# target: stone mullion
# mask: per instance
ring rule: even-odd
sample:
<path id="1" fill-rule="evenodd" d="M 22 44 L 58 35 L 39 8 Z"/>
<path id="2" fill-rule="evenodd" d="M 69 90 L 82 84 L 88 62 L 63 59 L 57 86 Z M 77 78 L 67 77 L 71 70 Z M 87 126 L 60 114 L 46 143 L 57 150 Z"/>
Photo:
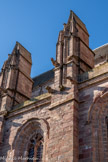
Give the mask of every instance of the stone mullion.
<path id="1" fill-rule="evenodd" d="M 38 145 L 36 143 L 36 146 L 34 148 L 34 158 L 33 162 L 36 162 L 35 158 L 37 158 L 37 149 Z"/>

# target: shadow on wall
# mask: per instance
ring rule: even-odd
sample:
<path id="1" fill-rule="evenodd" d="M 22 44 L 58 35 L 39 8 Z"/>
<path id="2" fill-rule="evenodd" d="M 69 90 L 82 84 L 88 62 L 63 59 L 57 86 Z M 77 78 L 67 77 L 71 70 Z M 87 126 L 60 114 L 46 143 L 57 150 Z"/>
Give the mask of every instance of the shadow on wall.
<path id="1" fill-rule="evenodd" d="M 28 147 L 30 143 L 30 139 L 35 138 L 36 135 L 39 134 L 45 139 L 49 138 L 49 125 L 45 119 L 31 118 L 24 123 L 20 123 L 14 122 L 11 120 L 6 120 L 5 123 L 4 137 L 3 142 L 3 147 L 4 145 L 2 152 L 2 156 L 8 158 L 12 158 L 12 159 L 16 158 L 24 157 L 22 158 L 27 158 L 28 156 Z M 21 116 L 16 117 L 17 120 L 19 120 L 23 118 L 22 114 Z M 20 158 L 19 161 L 22 161 Z M 16 160 L 17 161 L 19 159 L 16 159 Z M 45 136 L 44 134 L 45 132 Z"/>
<path id="2" fill-rule="evenodd" d="M 13 141 L 16 131 L 22 124 L 17 122 L 13 122 L 12 119 L 7 119 L 5 116 L 4 123 L 3 134 L 3 138 L 1 148 L 2 148 L 1 153 L 3 160 L 2 158 L 1 162 L 3 161 L 3 162 L 7 160 L 7 162 L 8 160 L 9 162 L 8 157 L 11 156 L 12 152 L 11 153 L 12 149 L 11 142 Z M 19 120 L 23 118 L 23 116 L 21 115 L 15 118 L 18 120 Z"/>
<path id="3" fill-rule="evenodd" d="M 79 157 L 80 162 L 84 161 L 82 160 L 91 161 L 96 161 L 100 162 L 103 161 L 107 161 L 108 149 L 108 142 L 107 131 L 108 133 L 106 122 L 105 120 L 107 115 L 108 115 L 108 90 L 108 85 L 102 86 L 106 83 L 108 83 L 105 80 L 100 82 L 94 82 L 93 84 L 89 84 L 93 81 L 92 79 L 90 83 L 89 72 L 88 74 L 88 72 L 85 73 L 80 75 L 78 79 L 79 79 L 80 85 L 80 94 L 79 98 L 80 102 L 79 111 L 79 148 L 80 152 Z M 84 82 L 88 80 L 89 80 L 89 82 Z"/>

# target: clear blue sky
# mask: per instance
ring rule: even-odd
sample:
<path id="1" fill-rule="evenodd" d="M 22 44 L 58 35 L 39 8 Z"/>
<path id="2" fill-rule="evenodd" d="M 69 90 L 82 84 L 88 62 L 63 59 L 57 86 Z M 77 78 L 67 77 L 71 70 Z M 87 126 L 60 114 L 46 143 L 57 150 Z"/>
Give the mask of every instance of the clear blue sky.
<path id="1" fill-rule="evenodd" d="M 58 36 L 59 31 L 63 29 L 63 23 L 67 22 L 69 16 L 70 10 L 73 10 L 86 25 L 87 28 L 90 35 L 90 49 L 94 49 L 108 42 L 108 0 L 0 0 L 0 68 L 2 67 L 3 63 L 7 58 L 9 53 L 11 53 L 16 41 L 20 42 L 24 47 L 30 51 L 32 55 L 32 59 L 33 63 L 31 75 L 33 77 L 53 68 L 50 58 L 53 57 L 55 58 L 56 52 L 56 44 Z"/>

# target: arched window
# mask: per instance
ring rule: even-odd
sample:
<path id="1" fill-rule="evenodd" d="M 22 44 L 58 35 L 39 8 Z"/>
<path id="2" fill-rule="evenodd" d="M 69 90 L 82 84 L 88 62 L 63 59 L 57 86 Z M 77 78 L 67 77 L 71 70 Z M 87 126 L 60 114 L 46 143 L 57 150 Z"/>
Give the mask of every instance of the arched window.
<path id="1" fill-rule="evenodd" d="M 28 150 L 28 162 L 42 162 L 43 147 L 43 136 L 42 135 L 38 133 L 38 134 L 35 135 L 35 137 L 31 138 Z"/>

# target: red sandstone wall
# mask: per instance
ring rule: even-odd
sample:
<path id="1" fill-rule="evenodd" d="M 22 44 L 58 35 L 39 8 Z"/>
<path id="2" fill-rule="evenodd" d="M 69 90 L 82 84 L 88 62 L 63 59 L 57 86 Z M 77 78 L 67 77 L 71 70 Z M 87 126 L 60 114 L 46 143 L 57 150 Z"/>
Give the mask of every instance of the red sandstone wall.
<path id="1" fill-rule="evenodd" d="M 100 82 L 102 83 L 97 83 L 90 86 L 85 86 L 85 88 L 81 89 L 80 90 L 79 99 L 80 103 L 79 110 L 79 161 L 82 162 L 89 162 L 94 161 L 98 162 L 99 160 L 99 156 L 103 157 L 102 158 L 100 161 L 108 160 L 106 155 L 106 151 L 108 154 L 108 151 L 103 144 L 103 143 L 107 145 L 107 143 L 105 135 L 105 131 L 103 130 L 102 134 L 97 131 L 98 130 L 102 131 L 98 124 L 98 117 L 97 117 L 96 121 L 97 123 L 95 123 L 92 121 L 91 120 L 89 124 L 88 122 L 89 108 L 90 108 L 97 96 L 98 95 L 104 91 L 108 86 L 108 83 L 105 81 Z M 97 109 L 98 107 L 101 111 L 103 104 L 104 106 L 104 100 L 103 102 L 100 98 L 99 101 L 97 102 Z M 104 119 L 101 119 L 102 117 L 99 119 L 100 121 L 100 126 L 103 122 L 105 125 L 105 118 L 103 115 Z M 99 141 L 103 142 L 102 143 L 99 147 L 98 145 Z M 98 139 L 99 135 L 99 133 L 102 139 Z M 100 103 L 98 102 L 101 101 L 101 106 L 98 105 Z M 100 152 L 96 153 L 99 148 Z M 95 118 L 96 115 L 95 114 L 93 118 Z M 83 85 L 85 84 L 83 83 L 82 83 Z M 97 142 L 94 141 L 97 140 Z M 98 109 L 97 112 L 98 114 Z M 97 144 L 97 149 L 96 147 Z M 104 126 L 102 127 L 104 128 Z M 104 135 L 102 135 L 103 133 Z M 106 114 L 107 116 L 107 113 Z M 92 115 L 93 117 L 93 114 Z"/>
<path id="2" fill-rule="evenodd" d="M 49 110 L 50 106 L 50 105 L 46 104 L 48 105 L 41 106 L 38 108 L 30 109 L 34 107 L 32 105 L 26 108 L 27 112 L 22 113 L 23 109 L 18 112 L 22 111 L 21 112 L 21 114 L 19 114 L 15 115 L 16 112 L 13 112 L 13 117 L 7 119 L 5 123 L 4 140 L 5 138 L 2 149 L 3 156 L 9 156 L 10 158 L 10 153 L 13 155 L 14 150 L 12 148 L 14 141 L 15 143 L 15 138 L 17 134 L 18 129 L 27 121 L 32 118 L 39 119 L 43 119 L 47 122 L 48 126 L 48 127 L 47 131 L 44 125 L 46 124 L 41 124 L 41 126 L 45 134 L 44 143 L 45 150 L 45 154 L 44 158 L 46 162 L 53 162 L 58 161 L 60 162 L 65 161 L 72 162 L 74 157 L 74 161 L 78 155 L 78 149 L 76 152 L 76 148 L 78 148 L 77 136 L 78 136 L 78 131 L 76 126 L 75 128 L 75 123 L 79 124 L 78 123 L 78 120 L 77 111 L 76 114 L 73 106 L 71 102 L 69 102 L 59 106 L 58 106 L 51 110 Z M 20 147 L 19 151 L 17 151 L 17 157 L 19 154 L 23 156 L 24 150 L 23 146 L 24 142 L 27 143 L 26 138 L 26 137 L 28 133 L 26 133 L 23 137 L 23 135 L 19 137 L 19 141 L 17 146 L 15 147 Z M 36 106 L 38 104 L 42 104 L 42 102 L 39 102 L 35 104 L 35 108 Z M 76 141 L 76 146 L 74 143 L 74 149 L 73 146 L 73 140 Z M 32 128 L 33 129 L 32 127 L 28 130 L 32 132 Z M 49 100 L 45 100 L 44 103 L 48 101 Z M 26 132 L 26 129 L 23 131 Z M 74 131 L 74 136 L 73 134 Z"/>

